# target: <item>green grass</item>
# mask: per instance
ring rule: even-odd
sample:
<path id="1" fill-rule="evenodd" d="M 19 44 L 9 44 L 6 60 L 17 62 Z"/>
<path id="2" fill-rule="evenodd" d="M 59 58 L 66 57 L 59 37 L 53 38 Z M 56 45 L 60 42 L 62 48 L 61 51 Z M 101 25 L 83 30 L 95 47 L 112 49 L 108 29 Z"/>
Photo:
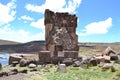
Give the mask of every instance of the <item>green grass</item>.
<path id="1" fill-rule="evenodd" d="M 22 67 L 16 66 L 18 67 L 6 67 L 5 69 L 5 67 L 1 70 L 4 71 L 10 71 L 12 69 L 16 69 L 21 70 L 26 69 L 28 70 L 28 74 L 25 76 L 23 80 L 114 80 L 112 79 L 118 75 L 120 75 L 120 71 L 119 73 L 117 72 L 112 72 L 111 69 L 110 69 L 106 71 L 101 71 L 103 70 L 99 67 L 90 67 L 86 68 L 76 67 L 70 67 L 72 66 L 67 67 L 67 68 L 66 72 L 58 72 L 58 66 L 46 67 L 44 67 L 40 68 L 42 67 L 37 67 L 37 70 L 39 70 L 34 73 L 36 74 L 29 74 L 30 68 L 26 67 Z"/>
<path id="2" fill-rule="evenodd" d="M 22 70 L 27 69 L 25 70 L 30 70 L 30 68 L 28 67 L 21 67 L 17 66 L 15 67 L 5 66 L 7 67 L 3 67 L 1 70 L 1 72 L 9 72 L 9 71 L 14 69 L 18 69 L 19 71 Z"/>
<path id="3" fill-rule="evenodd" d="M 77 68 L 73 67 L 67 67 L 67 72 L 66 73 L 54 72 L 51 71 L 50 73 L 47 73 L 47 79 L 50 80 L 112 80 L 113 74 L 113 73 L 108 71 L 104 72 L 101 71 L 101 69 L 97 69 L 97 67 L 93 68 L 92 67 L 88 69 Z"/>
<path id="4" fill-rule="evenodd" d="M 67 72 L 59 72 L 57 71 L 57 67 L 53 66 L 55 67 L 49 68 L 49 70 L 48 71 L 44 71 L 44 69 L 43 69 L 38 72 L 40 74 L 36 74 L 34 75 L 29 77 L 30 79 L 31 80 L 113 80 L 113 78 L 115 75 L 115 73 L 110 71 L 111 70 L 106 71 L 102 71 L 101 68 L 97 67 L 91 67 L 87 69 L 85 69 L 78 67 L 67 67 Z M 26 78 L 25 80 L 27 80 Z"/>

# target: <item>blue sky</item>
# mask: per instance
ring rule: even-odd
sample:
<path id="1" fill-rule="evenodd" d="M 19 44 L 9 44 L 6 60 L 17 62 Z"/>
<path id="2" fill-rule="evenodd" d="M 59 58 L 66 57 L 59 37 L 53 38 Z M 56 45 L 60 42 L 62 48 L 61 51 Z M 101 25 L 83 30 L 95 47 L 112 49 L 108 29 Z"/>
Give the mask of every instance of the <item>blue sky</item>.
<path id="1" fill-rule="evenodd" d="M 81 42 L 120 42 L 120 37 L 119 39 L 120 33 L 120 28 L 119 30 L 120 24 L 120 4 L 119 6 L 120 0 L 58 0 L 60 1 L 56 0 L 0 0 L 0 39 L 15 41 L 20 42 L 27 42 L 35 40 L 44 40 L 45 36 L 44 23 L 44 11 L 45 9 L 49 9 L 55 12 L 68 12 L 71 14 L 76 14 L 76 15 L 78 18 L 78 24 L 76 32 L 78 35 L 78 41 Z"/>

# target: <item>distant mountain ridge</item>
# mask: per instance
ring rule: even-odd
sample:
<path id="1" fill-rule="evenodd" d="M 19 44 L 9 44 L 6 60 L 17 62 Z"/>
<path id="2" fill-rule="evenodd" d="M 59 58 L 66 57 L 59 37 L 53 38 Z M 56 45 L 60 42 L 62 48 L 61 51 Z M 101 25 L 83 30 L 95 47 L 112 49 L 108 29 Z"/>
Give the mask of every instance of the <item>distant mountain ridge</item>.
<path id="1" fill-rule="evenodd" d="M 8 40 L 4 40 L 0 39 L 0 45 L 11 45 L 16 44 L 20 44 L 20 42 L 10 41 Z"/>
<path id="2" fill-rule="evenodd" d="M 45 43 L 45 41 L 33 41 L 25 43 L 21 43 L 17 42 L 4 40 L 0 40 L 0 52 L 4 52 L 15 53 L 30 53 L 42 51 L 46 50 Z M 99 49 L 101 51 L 108 47 L 109 46 L 116 50 L 119 50 L 120 48 L 120 42 L 108 43 L 103 43 L 89 42 L 79 42 L 78 44 L 80 48 L 80 50 L 84 50 L 88 49 L 86 50 L 93 49 Z"/>
<path id="3" fill-rule="evenodd" d="M 38 52 L 42 50 L 45 50 L 45 41 L 32 41 L 30 42 L 24 43 L 12 44 L 8 44 L 0 45 L 0 52 L 4 52 L 13 53 L 25 53 Z"/>

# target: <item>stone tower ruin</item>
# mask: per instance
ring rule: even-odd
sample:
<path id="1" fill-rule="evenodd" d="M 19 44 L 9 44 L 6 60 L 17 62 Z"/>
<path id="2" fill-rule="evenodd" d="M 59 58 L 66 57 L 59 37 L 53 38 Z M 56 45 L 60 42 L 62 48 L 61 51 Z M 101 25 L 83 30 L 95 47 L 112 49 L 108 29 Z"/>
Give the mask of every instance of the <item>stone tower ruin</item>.
<path id="1" fill-rule="evenodd" d="M 55 13 L 51 11 L 48 9 L 46 9 L 45 12 L 45 18 L 44 22 L 45 28 L 45 33 L 46 47 L 47 51 L 51 51 L 50 52 L 51 59 L 53 57 L 57 57 L 57 58 L 61 57 L 68 58 L 74 58 L 78 57 L 78 49 L 79 51 L 78 42 L 78 37 L 76 33 L 77 22 L 77 18 L 76 15 L 73 14 L 73 15 L 66 13 L 61 13 L 57 12 Z"/>

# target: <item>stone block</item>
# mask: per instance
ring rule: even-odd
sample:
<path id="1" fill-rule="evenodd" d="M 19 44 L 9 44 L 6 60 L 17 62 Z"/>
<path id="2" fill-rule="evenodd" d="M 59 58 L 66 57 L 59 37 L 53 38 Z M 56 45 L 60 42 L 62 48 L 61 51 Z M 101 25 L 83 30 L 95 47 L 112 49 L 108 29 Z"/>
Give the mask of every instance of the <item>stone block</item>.
<path id="1" fill-rule="evenodd" d="M 40 51 L 39 54 L 39 62 L 47 63 L 51 62 L 51 52 L 49 51 Z"/>
<path id="2" fill-rule="evenodd" d="M 66 65 L 64 64 L 59 64 L 58 69 L 59 72 L 66 72 Z"/>
<path id="3" fill-rule="evenodd" d="M 63 51 L 65 59 L 66 58 L 77 58 L 78 56 L 78 51 Z"/>
<path id="4" fill-rule="evenodd" d="M 66 66 L 72 65 L 73 63 L 73 59 L 71 58 L 65 58 L 63 61 L 64 64 L 66 64 Z"/>
<path id="5" fill-rule="evenodd" d="M 64 53 L 62 51 L 58 51 L 58 57 L 64 57 Z"/>
<path id="6" fill-rule="evenodd" d="M 19 61 L 23 58 L 18 55 L 10 55 L 9 60 L 9 66 L 11 64 L 15 61 L 21 62 Z"/>
<path id="7" fill-rule="evenodd" d="M 113 60 L 118 60 L 118 55 L 111 55 L 110 58 L 110 60 L 115 61 Z"/>

